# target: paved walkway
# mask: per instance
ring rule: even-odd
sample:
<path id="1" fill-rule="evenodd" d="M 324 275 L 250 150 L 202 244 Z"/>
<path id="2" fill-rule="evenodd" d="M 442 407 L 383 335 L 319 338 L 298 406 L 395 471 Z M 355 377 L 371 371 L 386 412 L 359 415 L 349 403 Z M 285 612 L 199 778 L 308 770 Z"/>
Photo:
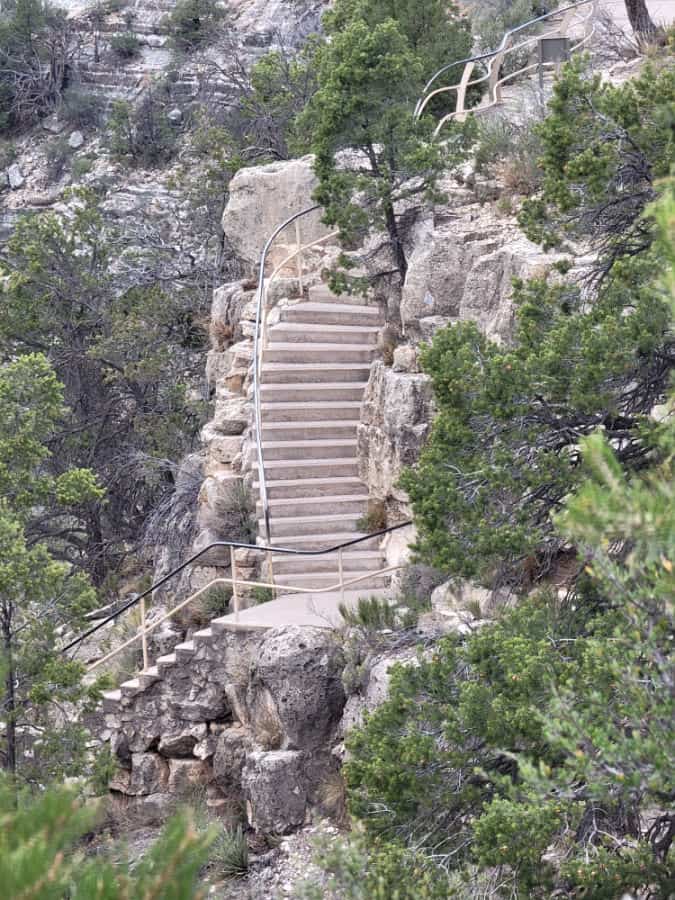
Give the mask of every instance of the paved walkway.
<path id="1" fill-rule="evenodd" d="M 289 625 L 334 629 L 343 623 L 338 609 L 343 599 L 339 592 L 331 593 L 293 594 L 283 596 L 275 600 L 241 611 L 238 616 L 234 614 L 218 618 L 216 621 L 218 629 L 235 630 L 269 629 Z M 348 607 L 354 607 L 360 597 L 368 597 L 375 593 L 382 597 L 382 591 L 362 590 L 345 591 L 345 602 Z"/>

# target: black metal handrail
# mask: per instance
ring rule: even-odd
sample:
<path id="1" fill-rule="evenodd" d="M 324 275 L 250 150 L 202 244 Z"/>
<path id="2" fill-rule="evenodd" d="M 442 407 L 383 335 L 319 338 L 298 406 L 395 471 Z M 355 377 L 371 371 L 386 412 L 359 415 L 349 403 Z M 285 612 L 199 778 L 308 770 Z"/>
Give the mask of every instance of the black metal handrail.
<path id="1" fill-rule="evenodd" d="M 257 552 L 296 556 L 318 556 L 331 554 L 359 544 L 371 539 L 383 536 L 414 524 L 409 520 L 393 526 L 351 540 L 332 547 L 313 550 L 268 546 L 231 541 L 216 541 L 203 548 L 179 566 L 174 569 L 138 596 L 132 599 L 92 627 L 64 646 L 60 651 L 63 655 L 80 644 L 103 627 L 140 603 L 210 551 L 220 548 L 253 550 Z"/>

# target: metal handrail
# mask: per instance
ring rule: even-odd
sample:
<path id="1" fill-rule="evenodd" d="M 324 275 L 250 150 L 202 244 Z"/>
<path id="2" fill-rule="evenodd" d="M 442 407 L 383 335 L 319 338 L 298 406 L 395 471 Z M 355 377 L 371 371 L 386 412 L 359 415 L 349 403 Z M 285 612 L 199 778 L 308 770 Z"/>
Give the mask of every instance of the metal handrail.
<path id="1" fill-rule="evenodd" d="M 163 577 L 142 593 L 125 604 L 61 648 L 60 653 L 65 654 L 129 610 L 140 605 L 143 612 L 142 619 L 145 619 L 144 610 L 145 600 L 192 564 L 214 549 L 228 548 L 234 565 L 234 550 L 243 549 L 269 554 L 273 553 L 281 555 L 314 557 L 337 553 L 371 539 L 381 537 L 414 524 L 410 519 L 389 527 L 330 547 L 314 550 L 268 546 L 232 541 L 216 541 L 203 548 Z M 234 568 L 231 579 L 216 579 L 189 597 L 160 620 L 164 621 L 198 597 L 203 592 L 218 583 L 234 583 L 236 579 Z M 304 593 L 321 593 L 328 589 L 306 589 L 289 586 L 283 586 L 295 592 Z M 257 586 L 270 587 L 274 586 L 259 582 L 244 582 L 248 586 Z M 146 634 L 161 622 L 153 623 L 150 629 L 146 629 L 143 620 L 142 631 Z M 341 580 L 340 584 L 330 587 L 346 587 L 350 583 Z M 369 573 L 358 580 L 381 573 Z M 143 635 L 139 634 L 130 641 L 138 640 Z"/>
<path id="2" fill-rule="evenodd" d="M 491 76 L 491 67 L 485 76 L 472 82 L 465 82 L 463 78 L 458 84 L 438 89 L 429 93 L 431 87 L 440 76 L 457 66 L 464 65 L 470 72 L 476 64 L 488 60 L 493 61 L 501 54 L 505 55 L 510 50 L 518 49 L 522 44 L 512 48 L 508 48 L 508 44 L 513 36 L 530 27 L 555 17 L 575 10 L 590 3 L 596 5 L 598 0 L 577 0 L 577 1 L 530 20 L 507 31 L 504 35 L 498 47 L 493 51 L 475 55 L 443 66 L 431 77 L 425 86 L 422 95 L 417 102 L 414 112 L 415 119 L 419 119 L 430 100 L 435 96 L 441 93 L 457 90 L 483 82 Z M 443 121 L 447 121 L 447 115 Z"/>
<path id="3" fill-rule="evenodd" d="M 269 252 L 279 234 L 299 219 L 321 208 L 318 204 L 313 206 L 291 216 L 276 228 L 265 244 L 261 254 L 259 266 L 259 277 L 256 301 L 256 321 L 254 339 L 254 362 L 253 385 L 256 431 L 256 447 L 259 472 L 258 482 L 265 529 L 265 539 L 269 545 L 271 541 L 270 514 L 264 463 L 264 453 L 262 443 L 262 418 L 260 388 L 262 371 L 264 344 L 264 324 L 266 308 L 267 282 L 265 272 Z M 285 262 L 290 261 L 297 253 L 301 253 L 303 248 L 299 247 Z M 278 270 L 274 270 L 273 277 Z"/>

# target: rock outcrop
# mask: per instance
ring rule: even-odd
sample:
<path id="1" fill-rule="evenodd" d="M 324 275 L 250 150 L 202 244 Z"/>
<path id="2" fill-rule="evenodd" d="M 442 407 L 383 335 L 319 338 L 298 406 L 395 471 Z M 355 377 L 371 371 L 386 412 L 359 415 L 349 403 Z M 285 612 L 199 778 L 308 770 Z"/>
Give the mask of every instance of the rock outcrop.
<path id="1" fill-rule="evenodd" d="M 312 169 L 313 157 L 305 157 L 301 159 L 242 169 L 235 175 L 229 187 L 229 201 L 223 217 L 223 230 L 236 254 L 253 274 L 259 261 L 262 248 L 275 229 L 288 218 L 312 205 L 312 195 L 317 185 L 316 177 Z M 302 244 L 307 244 L 328 234 L 328 228 L 321 223 L 322 212 L 318 211 L 302 218 L 299 224 Z M 286 248 L 296 244 L 296 232 L 292 225 L 275 245 L 273 258 L 280 262 Z"/>
<path id="2" fill-rule="evenodd" d="M 121 769 L 110 786 L 118 802 L 143 819 L 155 821 L 174 799 L 186 796 L 195 786 L 204 785 L 211 808 L 221 812 L 245 805 L 250 827 L 264 833 L 286 833 L 310 820 L 320 805 L 320 786 L 337 767 L 329 751 L 337 737 L 345 701 L 342 679 L 342 651 L 330 630 L 288 627 L 270 631 L 225 631 L 216 634 L 209 643 L 197 643 L 188 665 L 176 664 L 159 679 L 142 675 L 138 690 L 123 694 L 123 699 L 107 717 L 112 734 L 111 744 Z"/>

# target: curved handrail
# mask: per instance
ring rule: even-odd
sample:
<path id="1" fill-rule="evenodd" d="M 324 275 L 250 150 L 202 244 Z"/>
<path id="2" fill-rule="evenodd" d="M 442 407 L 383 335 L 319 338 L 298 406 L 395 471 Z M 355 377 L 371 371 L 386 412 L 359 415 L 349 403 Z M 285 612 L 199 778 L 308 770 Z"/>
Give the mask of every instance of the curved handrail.
<path id="1" fill-rule="evenodd" d="M 565 13 L 573 11 L 580 7 L 591 3 L 595 4 L 598 0 L 577 0 L 577 1 L 530 20 L 507 31 L 504 35 L 499 45 L 495 50 L 469 57 L 443 66 L 431 77 L 425 86 L 422 95 L 417 102 L 414 112 L 415 119 L 419 119 L 432 98 L 440 93 L 459 89 L 461 83 L 429 92 L 432 86 L 440 76 L 457 66 L 463 65 L 472 67 L 476 64 L 488 60 L 492 61 L 498 56 L 507 52 L 508 44 L 513 36 L 530 27 Z M 489 69 L 487 75 L 480 79 L 468 83 L 465 87 L 479 83 L 490 77 L 492 69 Z"/>
<path id="2" fill-rule="evenodd" d="M 244 549 L 262 553 L 272 553 L 293 556 L 309 556 L 313 557 L 335 553 L 364 542 L 399 530 L 414 524 L 410 519 L 392 526 L 348 541 L 335 546 L 313 550 L 268 546 L 232 541 L 216 541 L 203 548 L 136 597 L 132 599 L 60 649 L 60 653 L 64 654 L 80 644 L 112 621 L 116 620 L 124 613 L 140 604 L 168 582 L 202 557 L 213 550 L 227 548 L 231 550 Z M 199 590 L 181 605 L 192 601 L 203 590 Z M 205 587 L 211 587 L 212 583 Z"/>

